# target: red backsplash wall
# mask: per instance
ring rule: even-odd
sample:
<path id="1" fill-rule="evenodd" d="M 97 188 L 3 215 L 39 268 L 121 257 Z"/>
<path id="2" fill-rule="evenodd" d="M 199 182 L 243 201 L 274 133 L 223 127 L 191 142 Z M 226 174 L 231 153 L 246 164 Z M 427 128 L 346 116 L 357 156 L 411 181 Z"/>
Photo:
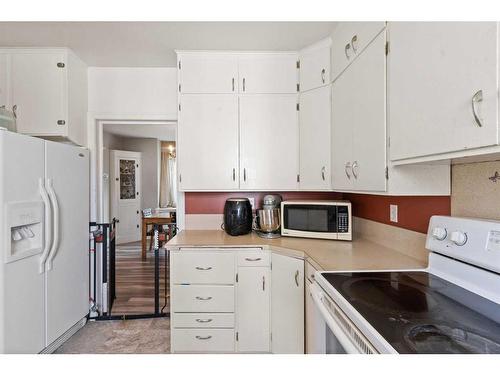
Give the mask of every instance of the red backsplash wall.
<path id="1" fill-rule="evenodd" d="M 451 200 L 449 196 L 387 196 L 363 194 L 346 194 L 330 192 L 280 192 L 284 200 L 295 199 L 312 199 L 325 200 L 346 199 L 351 201 L 353 205 L 353 215 L 363 218 L 423 233 L 427 233 L 429 218 L 433 215 L 451 215 Z M 257 208 L 261 207 L 263 196 L 269 193 L 261 192 L 236 192 L 232 193 L 218 192 L 194 192 L 185 194 L 185 204 L 186 214 L 219 214 L 223 212 L 224 203 L 227 198 L 239 196 L 246 197 L 255 197 Z M 389 208 L 390 204 L 398 204 L 398 223 L 391 223 Z"/>

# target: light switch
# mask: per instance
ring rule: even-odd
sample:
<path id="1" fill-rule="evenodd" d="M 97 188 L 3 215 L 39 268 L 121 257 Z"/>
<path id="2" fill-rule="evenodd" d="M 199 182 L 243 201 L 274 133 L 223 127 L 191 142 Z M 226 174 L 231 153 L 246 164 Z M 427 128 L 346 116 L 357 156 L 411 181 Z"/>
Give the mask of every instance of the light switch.
<path id="1" fill-rule="evenodd" d="M 390 208 L 390 221 L 393 222 L 397 223 L 398 221 L 398 206 L 396 205 L 392 205 L 391 203 Z"/>

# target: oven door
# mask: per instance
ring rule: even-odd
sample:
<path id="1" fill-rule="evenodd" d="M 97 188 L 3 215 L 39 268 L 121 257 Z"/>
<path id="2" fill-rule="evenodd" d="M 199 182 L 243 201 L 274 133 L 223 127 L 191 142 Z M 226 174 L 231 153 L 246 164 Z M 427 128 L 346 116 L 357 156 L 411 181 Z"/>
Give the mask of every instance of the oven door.
<path id="1" fill-rule="evenodd" d="M 328 305 L 332 303 L 322 290 L 316 283 L 311 283 L 309 292 L 316 308 L 316 317 L 322 321 L 316 327 L 324 327 L 324 346 L 320 347 L 320 351 L 325 354 L 355 354 L 362 353 L 353 343 L 350 338 L 346 335 L 328 307 Z"/>

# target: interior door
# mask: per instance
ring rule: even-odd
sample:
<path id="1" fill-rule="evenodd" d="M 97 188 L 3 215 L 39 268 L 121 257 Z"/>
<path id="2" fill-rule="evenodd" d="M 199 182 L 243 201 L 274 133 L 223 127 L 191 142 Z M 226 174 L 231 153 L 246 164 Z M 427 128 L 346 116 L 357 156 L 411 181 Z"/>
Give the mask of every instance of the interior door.
<path id="1" fill-rule="evenodd" d="M 45 307 L 44 274 L 39 271 L 41 247 L 37 253 L 26 256 L 13 261 L 7 261 L 8 244 L 12 245 L 14 241 L 10 230 L 3 229 L 10 227 L 5 214 L 8 204 L 14 202 L 33 202 L 38 203 L 42 201 L 39 190 L 39 180 L 44 178 L 44 140 L 5 131 L 0 131 L 0 210 L 2 214 L 0 218 L 0 225 L 3 235 L 1 248 L 0 273 L 2 280 L 0 284 L 0 293 L 3 301 L 0 312 L 0 353 L 21 353 L 36 354 L 45 348 Z M 34 240 L 41 235 L 40 242 L 35 246 L 44 245 L 45 238 L 43 234 L 45 228 L 41 222 L 39 230 L 36 234 Z M 18 242 L 27 242 L 31 239 L 25 238 Z"/>
<path id="2" fill-rule="evenodd" d="M 390 22 L 389 27 L 390 50 L 388 55 L 389 101 L 389 115 L 391 138 L 391 160 L 396 160 L 463 150 L 497 144 L 498 140 L 497 130 L 498 96 L 497 34 L 498 24 L 494 22 Z M 473 104 L 476 110 L 480 124 L 474 119 Z M 482 93 L 482 102 L 475 94 Z"/>
<path id="3" fill-rule="evenodd" d="M 237 343 L 237 352 L 270 352 L 270 289 L 271 285 L 270 271 L 270 267 L 240 267 L 238 270 L 238 277 L 236 295 L 236 307 Z"/>
<path id="4" fill-rule="evenodd" d="M 298 186 L 299 131 L 298 127 L 297 94 L 290 95 L 252 95 L 240 97 L 240 188 L 247 190 L 278 190 L 283 191 L 296 190 Z"/>
<path id="5" fill-rule="evenodd" d="M 88 151 L 81 148 L 53 142 L 45 142 L 46 168 L 46 179 L 51 179 L 58 204 L 58 220 L 54 217 L 54 224 L 57 228 L 58 236 L 53 236 L 56 245 L 49 255 L 46 265 L 46 310 L 47 346 L 51 343 L 85 316 L 89 310 L 88 298 L 89 288 L 88 261 L 89 253 L 88 249 L 89 197 L 89 156 Z"/>
<path id="6" fill-rule="evenodd" d="M 17 132 L 33 135 L 65 135 L 67 125 L 58 124 L 59 120 L 67 121 L 65 110 L 66 74 L 65 68 L 58 67 L 58 63 L 66 61 L 63 53 L 45 52 L 37 51 L 35 52 L 16 52 L 11 54 L 10 74 L 11 98 L 11 104 L 17 106 Z"/>
<path id="7" fill-rule="evenodd" d="M 331 169 L 330 165 L 331 157 L 331 90 L 330 86 L 324 86 L 300 94 L 300 109 L 299 113 L 300 139 L 300 188 L 304 190 L 329 190 L 331 187 Z"/>
<path id="8" fill-rule="evenodd" d="M 273 354 L 304 354 L 304 260 L 272 253 L 272 301 L 271 303 L 272 349 Z"/>
<path id="9" fill-rule="evenodd" d="M 180 146 L 178 152 L 178 159 L 179 187 L 181 191 L 190 190 L 231 190 L 238 189 L 238 99 L 236 95 L 182 95 L 180 99 L 181 109 L 179 113 L 178 142 Z"/>
<path id="10" fill-rule="evenodd" d="M 140 190 L 141 182 L 141 153 L 128 151 L 111 151 L 113 163 L 113 168 L 112 177 L 114 185 L 113 192 L 113 215 L 118 221 L 116 228 L 116 243 L 118 244 L 139 241 L 141 237 L 140 223 L 141 221 L 141 195 Z"/>
<path id="11" fill-rule="evenodd" d="M 273 93 L 277 94 L 282 93 L 297 93 L 298 75 L 297 62 L 298 58 L 297 54 L 271 54 L 263 53 L 259 54 L 243 55 L 239 57 L 239 76 L 240 80 L 239 93 L 256 93 L 260 94 Z"/>

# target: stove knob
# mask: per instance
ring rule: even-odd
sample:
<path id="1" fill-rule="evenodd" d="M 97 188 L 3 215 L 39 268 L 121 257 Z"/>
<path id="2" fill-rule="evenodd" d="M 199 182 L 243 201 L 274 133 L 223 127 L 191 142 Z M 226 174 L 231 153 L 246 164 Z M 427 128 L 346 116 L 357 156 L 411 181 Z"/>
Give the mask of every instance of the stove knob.
<path id="1" fill-rule="evenodd" d="M 464 233 L 459 231 L 455 231 L 451 233 L 450 240 L 454 243 L 459 246 L 463 246 L 467 241 L 467 235 Z"/>
<path id="2" fill-rule="evenodd" d="M 447 234 L 447 232 L 445 228 L 439 227 L 435 227 L 432 231 L 432 236 L 436 239 L 440 241 L 444 240 L 446 238 Z"/>

